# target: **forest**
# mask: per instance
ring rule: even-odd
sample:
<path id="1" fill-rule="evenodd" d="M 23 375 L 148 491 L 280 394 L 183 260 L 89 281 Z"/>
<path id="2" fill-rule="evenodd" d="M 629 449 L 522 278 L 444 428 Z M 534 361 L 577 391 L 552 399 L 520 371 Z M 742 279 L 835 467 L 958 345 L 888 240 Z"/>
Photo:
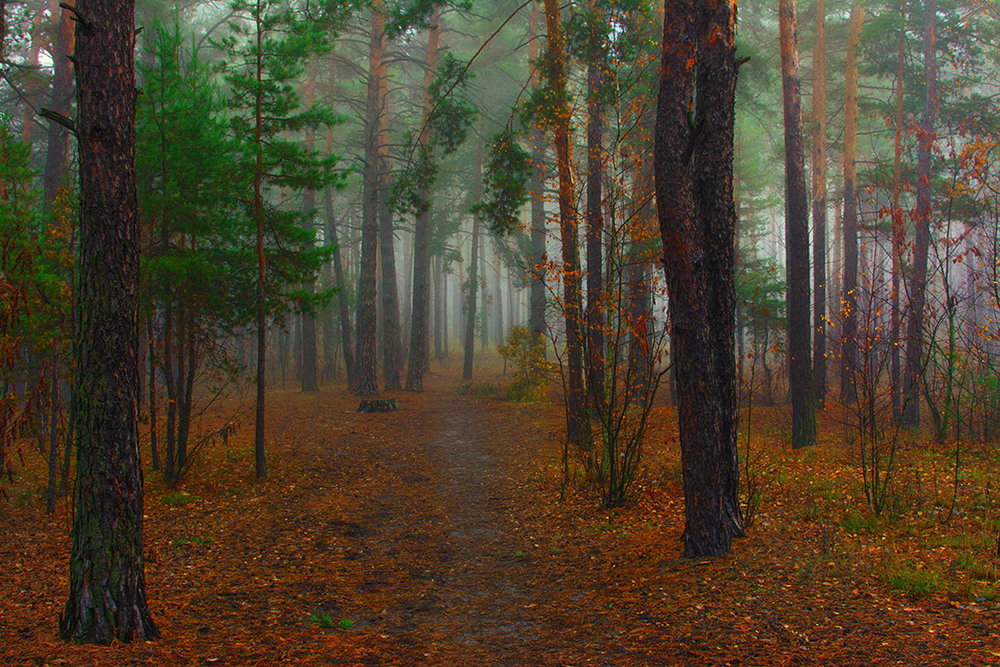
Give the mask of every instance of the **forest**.
<path id="1" fill-rule="evenodd" d="M 0 663 L 12 665 L 545 665 L 1000 664 L 1000 290 L 1000 2 L 992 0 L 227 0 L 0 0 L 0 533 Z"/>

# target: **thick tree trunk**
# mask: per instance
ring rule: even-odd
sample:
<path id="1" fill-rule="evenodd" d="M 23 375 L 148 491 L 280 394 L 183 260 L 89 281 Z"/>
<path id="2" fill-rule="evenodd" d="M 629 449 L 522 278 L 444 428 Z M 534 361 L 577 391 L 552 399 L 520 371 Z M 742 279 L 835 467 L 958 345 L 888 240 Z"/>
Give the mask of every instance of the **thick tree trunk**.
<path id="1" fill-rule="evenodd" d="M 735 81 L 735 5 L 725 1 L 665 0 L 666 13 L 671 19 L 664 24 L 662 70 L 655 131 L 656 192 L 672 329 L 672 356 L 676 363 L 677 399 L 686 513 L 683 554 L 688 557 L 704 557 L 730 552 L 732 538 L 742 534 L 736 453 L 735 362 L 733 356 L 735 211 L 732 188 Z M 698 108 L 693 109 L 695 78 L 699 81 Z M 690 118 L 693 110 L 699 133 L 693 133 Z"/>
<path id="2" fill-rule="evenodd" d="M 813 327 L 814 331 L 813 348 L 813 371 L 814 397 L 818 408 L 825 404 L 827 379 L 826 342 L 827 315 L 826 236 L 827 201 L 827 101 L 826 66 L 825 0 L 816 0 L 816 36 L 813 53 L 812 165 L 813 263 Z"/>
<path id="3" fill-rule="evenodd" d="M 842 323 L 840 390 L 841 400 L 847 404 L 857 400 L 855 377 L 857 370 L 858 343 L 857 339 L 858 267 L 858 232 L 856 176 L 856 150 L 858 106 L 857 101 L 857 54 L 864 17 L 864 7 L 859 1 L 852 6 L 848 42 L 845 80 L 846 94 L 845 108 L 844 161 L 843 246 L 844 250 L 843 287 L 841 295 Z"/>
<path id="4" fill-rule="evenodd" d="M 80 1 L 78 8 L 85 20 L 77 23 L 77 70 L 80 183 L 80 248 L 76 302 L 76 376 L 72 418 L 77 447 L 77 471 L 69 573 L 69 596 L 59 623 L 60 636 L 76 642 L 106 644 L 156 638 L 158 633 L 148 608 L 145 589 L 143 547 L 143 492 L 138 430 L 138 320 L 139 238 L 135 178 L 134 6 L 131 0 Z"/>
<path id="5" fill-rule="evenodd" d="M 554 121 L 553 141 L 557 157 L 562 258 L 563 305 L 566 334 L 566 366 L 565 373 L 567 428 L 567 439 L 583 452 L 589 453 L 593 447 L 583 375 L 583 344 L 581 310 L 580 271 L 578 252 L 578 216 L 575 206 L 575 189 L 573 179 L 569 121 L 570 113 L 566 105 L 566 77 L 561 17 L 558 0 L 544 0 L 548 49 L 548 84 L 559 104 Z"/>
<path id="6" fill-rule="evenodd" d="M 813 445 L 816 441 L 816 428 L 810 353 L 809 268 L 808 205 L 806 191 L 801 118 L 801 106 L 797 43 L 796 0 L 779 0 L 779 13 L 782 70 L 785 154 L 785 204 L 787 295 L 787 335 L 789 355 L 789 381 L 792 406 L 792 447 L 797 448 Z"/>
<path id="7" fill-rule="evenodd" d="M 474 213 L 471 244 L 468 286 L 464 303 L 466 319 L 465 324 L 463 370 L 463 380 L 471 380 L 473 375 L 473 367 L 475 340 L 475 330 L 477 303 L 477 295 L 479 288 L 479 275 L 480 217 L 478 213 Z M 480 201 L 482 196 L 482 144 L 477 147 L 476 165 L 473 175 L 473 201 Z"/>
<path id="8" fill-rule="evenodd" d="M 903 424 L 910 426 L 919 426 L 919 395 L 923 371 L 923 357 L 922 344 L 930 236 L 930 221 L 932 210 L 930 181 L 932 164 L 932 150 L 935 139 L 935 122 L 937 114 L 936 56 L 936 0 L 926 0 L 925 7 L 924 49 L 924 78 L 926 82 L 926 95 L 920 123 L 916 194 L 917 198 L 916 207 L 913 264 L 909 287 L 910 305 L 906 339 L 906 361 L 902 413 Z"/>
<path id="9" fill-rule="evenodd" d="M 602 211 L 603 148 L 602 143 L 602 110 L 599 96 L 603 78 L 599 63 L 589 62 L 587 74 L 588 93 L 587 108 L 587 174 L 586 193 L 587 303 L 585 318 L 587 334 L 587 384 L 590 399 L 594 406 L 603 405 L 605 393 L 605 314 L 603 274 L 603 247 L 604 225 Z M 592 15 L 599 11 L 596 0 L 589 0 L 588 8 Z"/>
<path id="10" fill-rule="evenodd" d="M 430 264 L 429 245 L 432 232 L 432 210 L 430 189 L 423 183 L 419 191 L 420 208 L 416 216 L 415 225 L 411 319 L 409 352 L 406 387 L 407 391 L 421 391 L 425 360 L 429 350 L 428 325 L 430 278 Z M 438 51 L 440 47 L 440 9 L 435 9 L 430 20 L 425 61 L 424 94 L 424 106 L 418 152 L 427 147 L 429 142 L 429 131 L 428 124 L 432 110 L 430 88 L 434 81 Z"/>
<path id="11" fill-rule="evenodd" d="M 365 131 L 365 159 L 363 181 L 361 256 L 358 292 L 357 328 L 357 360 L 358 380 L 357 393 L 364 396 L 378 394 L 377 377 L 377 332 L 376 281 L 379 235 L 379 164 L 380 158 L 378 149 L 381 87 L 380 80 L 384 35 L 384 30 L 381 0 L 374 0 L 372 7 L 371 33 Z"/>

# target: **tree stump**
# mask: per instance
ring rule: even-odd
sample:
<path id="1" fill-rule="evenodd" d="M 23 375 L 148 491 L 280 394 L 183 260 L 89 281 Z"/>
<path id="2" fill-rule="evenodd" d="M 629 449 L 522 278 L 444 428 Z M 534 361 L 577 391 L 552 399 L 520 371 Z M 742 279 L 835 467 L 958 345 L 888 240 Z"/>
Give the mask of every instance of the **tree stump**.
<path id="1" fill-rule="evenodd" d="M 386 399 L 362 399 L 357 412 L 366 413 L 375 413 L 395 411 L 398 410 L 398 406 L 397 399 L 392 398 Z"/>

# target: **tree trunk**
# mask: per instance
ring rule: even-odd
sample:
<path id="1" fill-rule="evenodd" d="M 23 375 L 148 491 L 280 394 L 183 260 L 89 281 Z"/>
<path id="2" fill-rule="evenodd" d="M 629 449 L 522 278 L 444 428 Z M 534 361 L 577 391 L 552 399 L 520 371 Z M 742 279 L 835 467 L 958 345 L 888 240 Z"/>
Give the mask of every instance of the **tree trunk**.
<path id="1" fill-rule="evenodd" d="M 265 429 L 266 369 L 266 309 L 265 305 L 266 265 L 264 249 L 264 223 L 262 189 L 263 182 L 262 109 L 262 89 L 258 87 L 255 97 L 255 119 L 254 142 L 256 154 L 255 159 L 255 171 L 253 181 L 253 210 L 256 227 L 256 248 L 258 267 L 256 291 L 256 338 L 257 354 L 256 377 L 255 432 L 254 444 L 255 458 L 255 474 L 258 479 L 266 478 L 267 474 L 264 434 Z M 259 87 L 262 79 L 263 35 L 261 0 L 257 0 L 255 16 L 256 26 L 256 64 L 255 75 Z"/>
<path id="2" fill-rule="evenodd" d="M 913 266 L 909 284 L 910 310 L 907 325 L 906 348 L 906 362 L 902 414 L 903 423 L 908 426 L 919 426 L 919 394 L 923 371 L 923 358 L 922 345 L 930 234 L 929 228 L 932 209 L 930 180 L 932 164 L 932 150 L 935 139 L 935 122 L 937 114 L 936 56 L 936 0 L 927 0 L 925 5 L 924 54 L 924 78 L 926 82 L 926 95 L 920 123 L 916 192 L 917 200 L 916 206 Z"/>
<path id="3" fill-rule="evenodd" d="M 151 314 L 147 317 L 148 357 L 148 398 L 150 445 L 153 471 L 161 470 L 161 465 L 158 448 L 157 413 L 158 407 L 156 385 L 156 361 L 154 337 L 154 327 L 153 318 Z"/>
<path id="4" fill-rule="evenodd" d="M 432 217 L 431 194 L 426 182 L 422 181 L 418 197 L 420 207 L 416 215 L 413 254 L 412 302 L 409 352 L 406 387 L 406 391 L 423 391 L 422 381 L 425 359 L 429 350 L 428 325 L 430 278 L 430 264 L 429 245 L 432 232 Z M 440 45 L 440 9 L 435 9 L 430 19 L 425 65 L 423 112 L 418 152 L 424 152 L 429 144 L 429 121 L 432 108 L 430 89 L 435 79 L 437 56 Z"/>
<path id="5" fill-rule="evenodd" d="M 841 295 L 842 311 L 842 347 L 840 385 L 841 400 L 847 404 L 857 401 L 855 378 L 858 351 L 857 328 L 858 231 L 856 177 L 856 150 L 858 106 L 857 101 L 857 54 L 864 17 L 864 5 L 856 1 L 851 10 L 851 19 L 848 39 L 845 84 L 846 89 L 844 147 L 844 165 L 843 242 L 844 252 L 843 287 Z"/>
<path id="6" fill-rule="evenodd" d="M 57 33 L 54 40 L 51 109 L 67 117 L 71 116 L 71 105 L 73 81 L 73 66 L 70 58 L 74 48 L 74 38 L 72 13 L 65 9 L 61 15 Z M 50 122 L 47 129 L 48 140 L 45 165 L 43 174 L 44 202 L 46 207 L 50 207 L 63 180 L 67 157 L 68 130 L 62 124 Z M 69 0 L 67 4 L 72 7 L 75 1 Z"/>
<path id="7" fill-rule="evenodd" d="M 818 408 L 825 404 L 827 378 L 826 343 L 827 311 L 826 287 L 827 283 L 826 268 L 827 169 L 827 96 L 826 71 L 825 0 L 816 0 L 816 38 L 813 51 L 813 94 L 812 127 L 813 133 L 811 169 L 812 177 L 813 249 L 813 323 L 814 334 L 813 347 L 813 371 L 814 397 Z"/>
<path id="8" fill-rule="evenodd" d="M 743 534 L 738 497 L 738 469 L 736 457 L 735 362 L 733 356 L 735 211 L 732 191 L 735 82 L 735 4 L 719 1 L 665 0 L 666 13 L 671 19 L 664 24 L 662 68 L 655 131 L 656 192 L 672 329 L 672 353 L 676 371 L 678 413 L 685 500 L 684 556 L 691 557 L 713 556 L 731 551 L 731 538 Z M 699 84 L 697 109 L 693 109 L 696 76 Z M 691 111 L 699 132 L 692 132 Z"/>
<path id="9" fill-rule="evenodd" d="M 546 241 L 546 224 L 544 200 L 545 181 L 544 176 L 544 132 L 537 124 L 531 131 L 531 155 L 533 167 L 531 178 L 531 203 L 530 207 L 531 225 L 531 262 L 530 271 L 531 281 L 529 301 L 529 317 L 533 343 L 537 344 L 546 334 L 546 284 L 547 264 Z M 540 15 L 538 3 L 533 1 L 529 21 L 529 60 L 534 63 L 538 58 L 538 37 Z M 532 69 L 532 82 L 535 87 L 541 86 L 538 70 Z"/>
<path id="10" fill-rule="evenodd" d="M 892 206 L 892 294 L 891 315 L 890 384 L 894 413 L 898 418 L 901 408 L 900 335 L 901 321 L 900 294 L 902 286 L 902 256 L 905 240 L 905 227 L 902 209 L 899 202 L 902 182 L 902 159 L 904 123 L 903 106 L 903 99 L 906 53 L 906 0 L 901 0 L 900 14 L 903 18 L 899 37 L 897 63 L 897 77 L 895 91 L 895 128 Z"/>
<path id="11" fill-rule="evenodd" d="M 381 266 L 382 333 L 383 377 L 386 390 L 400 389 L 403 359 L 398 286 L 395 257 L 393 216 L 389 202 L 391 187 L 391 167 L 389 155 L 388 103 L 386 65 L 384 53 L 378 65 L 380 87 L 378 147 L 379 157 L 378 163 L 379 173 L 378 195 L 379 243 Z"/>
<path id="12" fill-rule="evenodd" d="M 443 338 L 443 330 L 447 320 L 445 310 L 445 304 L 443 290 L 446 289 L 447 283 L 446 278 L 442 278 L 442 261 L 440 256 L 434 258 L 434 269 L 432 273 L 434 302 L 434 314 L 433 318 L 434 324 L 434 338 L 435 358 L 440 361 L 445 358 Z"/>
<path id="13" fill-rule="evenodd" d="M 587 256 L 587 304 L 585 318 L 587 334 L 587 384 L 590 399 L 595 406 L 603 404 L 605 392 L 605 327 L 603 271 L 603 245 L 604 225 L 602 211 L 603 150 L 602 143 L 602 110 L 599 96 L 603 78 L 600 63 L 589 61 L 587 73 L 588 96 L 587 101 L 587 163 L 586 208 L 587 230 L 586 234 Z M 599 11 L 596 0 L 589 0 L 588 9 L 592 15 Z"/>
<path id="14" fill-rule="evenodd" d="M 59 623 L 60 637 L 80 643 L 110 644 L 114 640 L 125 641 L 152 639 L 159 636 L 146 600 L 143 551 L 143 491 L 139 449 L 137 409 L 139 387 L 138 358 L 139 237 L 135 179 L 134 5 L 131 0 L 80 1 L 78 9 L 85 22 L 77 22 L 77 71 L 80 184 L 80 251 L 78 269 L 76 361 L 73 424 L 77 447 L 77 471 L 69 573 L 69 596 Z"/>
<path id="15" fill-rule="evenodd" d="M 785 203 L 787 298 L 787 335 L 789 354 L 789 381 L 792 406 L 792 447 L 797 448 L 813 445 L 817 441 L 810 352 L 808 205 L 806 191 L 801 118 L 801 106 L 797 43 L 796 0 L 779 0 L 785 150 Z"/>
<path id="16" fill-rule="evenodd" d="M 357 393 L 363 396 L 377 395 L 378 391 L 377 380 L 377 343 L 376 280 L 379 234 L 379 152 L 378 148 L 381 87 L 380 80 L 384 35 L 382 8 L 381 0 L 374 0 L 372 7 L 371 33 L 365 131 L 365 156 L 363 186 L 361 256 L 358 295 L 357 326 L 357 356 L 358 380 Z"/>
<path id="17" fill-rule="evenodd" d="M 575 189 L 573 180 L 570 135 L 570 113 L 566 103 L 566 77 L 561 15 L 558 0 L 544 0 L 548 47 L 548 84 L 558 103 L 554 124 L 553 141 L 557 157 L 562 258 L 563 303 L 566 334 L 566 407 L 568 440 L 583 452 L 589 453 L 593 447 L 583 375 L 583 347 L 578 246 L 578 216 L 575 206 Z"/>
<path id="18" fill-rule="evenodd" d="M 465 334 L 463 341 L 464 348 L 463 371 L 463 380 L 472 380 L 475 339 L 475 330 L 477 299 L 477 293 L 479 289 L 479 273 L 480 217 L 478 213 L 474 213 L 471 245 L 469 275 L 467 283 L 468 287 L 464 305 L 466 309 Z M 482 196 L 482 145 L 477 146 L 476 164 L 473 176 L 473 201 L 480 201 Z"/>

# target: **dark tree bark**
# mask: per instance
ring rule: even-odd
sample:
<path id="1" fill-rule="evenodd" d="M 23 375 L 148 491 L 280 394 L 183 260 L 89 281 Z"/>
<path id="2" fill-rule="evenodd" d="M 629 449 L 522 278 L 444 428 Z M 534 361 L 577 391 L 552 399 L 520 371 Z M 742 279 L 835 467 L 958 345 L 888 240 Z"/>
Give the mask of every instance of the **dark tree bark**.
<path id="1" fill-rule="evenodd" d="M 818 408 L 825 404 L 827 378 L 826 343 L 827 312 L 826 283 L 827 154 L 827 100 L 826 65 L 825 0 L 816 0 L 816 36 L 813 53 L 812 165 L 813 263 L 813 327 L 814 331 L 813 348 L 813 371 L 814 397 Z"/>
<path id="2" fill-rule="evenodd" d="M 813 445 L 816 441 L 815 407 L 812 382 L 809 288 L 810 280 L 808 216 L 801 117 L 801 104 L 797 44 L 796 0 L 779 0 L 779 7 L 784 123 L 785 159 L 785 203 L 787 310 L 787 334 L 789 354 L 789 381 L 792 406 L 792 447 L 797 448 Z"/>
<path id="3" fill-rule="evenodd" d="M 464 303 L 466 319 L 465 324 L 463 368 L 463 380 L 471 380 L 473 375 L 473 367 L 475 340 L 475 328 L 477 304 L 477 295 L 479 288 L 479 262 L 480 230 L 481 224 L 479 214 L 474 212 L 471 245 L 468 287 Z M 476 166 L 473 175 L 473 201 L 480 201 L 482 196 L 482 145 L 477 146 Z"/>
<path id="4" fill-rule="evenodd" d="M 731 539 L 742 534 L 736 453 L 735 364 L 733 345 L 735 305 L 733 265 L 734 261 L 733 142 L 736 69 L 735 54 L 735 4 L 718 0 L 666 0 L 662 68 L 655 131 L 656 192 L 672 329 L 672 355 L 675 360 L 679 425 L 686 513 L 683 554 L 688 557 L 713 556 L 731 551 Z M 697 110 L 693 108 L 696 76 L 699 83 Z M 698 133 L 693 133 L 690 118 L 693 110 Z"/>
<path id="5" fill-rule="evenodd" d="M 580 266 L 578 252 L 578 214 L 575 207 L 575 190 L 572 172 L 572 160 L 569 123 L 571 115 L 566 103 L 567 77 L 565 69 L 564 42 L 559 4 L 556 0 L 544 0 L 548 52 L 548 85 L 557 102 L 553 124 L 553 141 L 557 159 L 559 190 L 559 206 L 562 253 L 563 308 L 566 333 L 566 369 L 565 373 L 567 428 L 567 439 L 583 452 L 591 452 L 593 445 L 583 374 L 583 344 L 581 311 Z"/>
<path id="6" fill-rule="evenodd" d="M 384 23 L 381 0 L 374 0 L 372 8 L 371 33 L 365 131 L 365 159 L 363 179 L 361 254 L 358 294 L 357 327 L 357 360 L 358 380 L 357 393 L 364 396 L 377 394 L 377 343 L 376 280 L 379 234 L 378 216 L 379 212 L 379 152 L 378 148 L 380 101 L 380 76 L 384 37 Z"/>
<path id="7" fill-rule="evenodd" d="M 423 391 L 422 380 L 425 362 L 429 350 L 428 325 L 430 278 L 430 261 L 429 246 L 432 229 L 432 210 L 430 189 L 423 183 L 418 196 L 420 208 L 416 216 L 413 255 L 413 270 L 410 339 L 406 387 L 406 391 Z M 419 142 L 421 149 L 425 149 L 430 141 L 428 123 L 432 112 L 430 90 L 435 77 L 437 55 L 440 45 L 440 9 L 435 9 L 431 18 L 425 60 L 424 95 L 424 105 Z"/>
<path id="8" fill-rule="evenodd" d="M 80 1 L 76 45 L 80 176 L 80 248 L 76 305 L 76 377 L 72 415 L 77 451 L 77 474 L 69 572 L 69 597 L 58 625 L 62 638 L 83 643 L 108 644 L 112 642 L 151 639 L 159 636 L 146 600 L 143 549 L 143 489 L 140 463 L 137 410 L 139 387 L 138 332 L 139 238 L 135 178 L 134 5 L 131 0 Z"/>
<path id="9" fill-rule="evenodd" d="M 858 350 L 857 331 L 857 319 L 858 237 L 856 176 L 857 103 L 857 53 L 864 16 L 864 6 L 857 1 L 851 8 L 851 19 L 848 39 L 845 84 L 846 89 L 844 147 L 844 168 L 843 247 L 844 262 L 843 287 L 841 294 L 842 321 L 841 340 L 842 349 L 841 360 L 840 387 L 841 400 L 846 403 L 852 403 L 857 400 L 855 377 Z"/>
<path id="10" fill-rule="evenodd" d="M 932 210 L 930 182 L 938 98 L 936 80 L 936 0 L 926 0 L 925 7 L 924 47 L 924 77 L 926 84 L 926 95 L 920 123 L 916 194 L 917 198 L 916 207 L 914 243 L 914 257 L 909 287 L 910 307 L 907 325 L 905 371 L 902 416 L 903 423 L 908 426 L 919 426 L 919 395 L 923 371 L 923 356 L 922 345 L 930 234 L 930 221 Z"/>
<path id="11" fill-rule="evenodd" d="M 604 384 L 605 368 L 605 327 L 603 269 L 603 247 L 604 225 L 602 211 L 603 149 L 602 144 L 602 107 L 599 97 L 603 77 L 599 63 L 589 62 L 587 74 L 588 91 L 587 110 L 587 163 L 586 208 L 587 231 L 586 235 L 587 255 L 587 303 L 585 317 L 588 337 L 587 354 L 587 384 L 590 399 L 595 406 L 603 404 L 605 392 Z M 599 11 L 596 0 L 589 0 L 589 11 L 593 14 Z"/>

